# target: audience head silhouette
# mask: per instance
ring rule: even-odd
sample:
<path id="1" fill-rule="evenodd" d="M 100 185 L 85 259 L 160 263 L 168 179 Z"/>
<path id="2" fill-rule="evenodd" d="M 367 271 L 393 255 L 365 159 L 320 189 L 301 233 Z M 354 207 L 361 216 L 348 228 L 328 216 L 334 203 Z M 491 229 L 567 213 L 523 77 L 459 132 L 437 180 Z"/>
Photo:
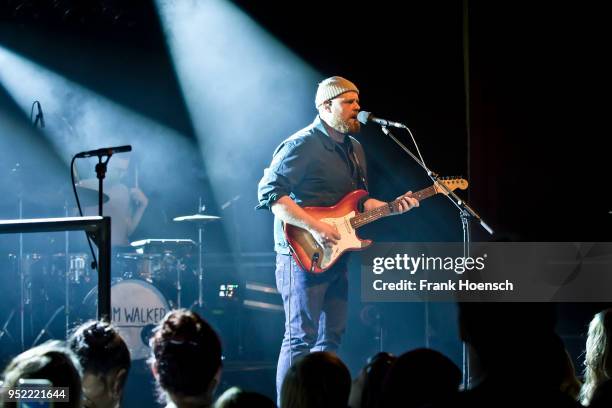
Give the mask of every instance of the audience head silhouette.
<path id="1" fill-rule="evenodd" d="M 400 355 L 388 371 L 383 387 L 383 399 L 385 407 L 420 407 L 424 405 L 446 400 L 454 396 L 458 391 L 461 380 L 461 371 L 450 359 L 438 352 L 430 349 L 420 348 Z"/>
<path id="2" fill-rule="evenodd" d="M 22 352 L 10 362 L 3 373 L 4 382 L 2 391 L 20 386 L 19 380 L 35 379 L 40 380 L 48 380 L 52 387 L 67 387 L 69 391 L 69 402 L 63 403 L 63 406 L 76 408 L 81 407 L 81 376 L 79 363 L 75 355 L 67 348 L 63 342 L 51 341 Z M 2 395 L 3 407 L 17 407 L 17 403 L 3 401 L 7 397 L 6 392 Z"/>
<path id="3" fill-rule="evenodd" d="M 353 382 L 349 399 L 349 406 L 355 408 L 359 407 L 364 408 L 377 408 L 381 406 L 382 392 L 383 382 L 390 368 L 398 358 L 387 352 L 380 352 L 368 359 L 367 364 L 360 372 Z"/>
<path id="4" fill-rule="evenodd" d="M 584 379 L 584 383 L 580 395 L 581 401 L 585 406 L 589 404 L 597 387 L 606 381 L 612 378 L 612 356 L 610 352 L 612 345 L 612 309 L 607 309 L 596 314 L 590 323 L 586 343 Z"/>
<path id="5" fill-rule="evenodd" d="M 178 309 L 168 313 L 159 324 L 155 330 L 150 342 L 152 353 L 150 360 L 151 367 L 160 389 L 160 397 L 170 406 L 206 406 L 212 404 L 212 396 L 220 380 L 222 361 L 221 341 L 211 326 L 196 313 L 185 309 Z"/>
<path id="6" fill-rule="evenodd" d="M 286 375 L 281 390 L 281 408 L 343 408 L 347 407 L 351 384 L 351 378 L 348 369 L 336 355 L 328 352 L 313 352 L 300 358 L 291 366 Z"/>
<path id="7" fill-rule="evenodd" d="M 68 340 L 68 345 L 76 355 L 83 369 L 83 376 L 82 380 L 84 397 L 84 407 L 94 407 L 101 408 L 118 406 L 122 397 L 124 387 L 131 364 L 129 351 L 124 341 L 115 329 L 110 323 L 102 321 L 90 321 L 78 326 Z"/>
<path id="8" fill-rule="evenodd" d="M 217 400 L 215 403 L 214 408 L 276 408 L 275 403 L 267 397 L 258 393 L 244 391 L 237 387 L 232 387 L 224 392 Z"/>

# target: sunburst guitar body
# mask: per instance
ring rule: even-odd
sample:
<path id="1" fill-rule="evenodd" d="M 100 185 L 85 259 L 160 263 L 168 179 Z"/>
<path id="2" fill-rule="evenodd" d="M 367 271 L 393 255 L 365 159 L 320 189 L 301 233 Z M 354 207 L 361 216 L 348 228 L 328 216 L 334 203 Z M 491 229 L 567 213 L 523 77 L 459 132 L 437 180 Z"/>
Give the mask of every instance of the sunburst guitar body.
<path id="1" fill-rule="evenodd" d="M 288 224 L 284 225 L 285 234 L 295 260 L 302 268 L 312 273 L 321 273 L 332 267 L 345 252 L 362 250 L 371 245 L 372 241 L 359 238 L 356 231 L 359 227 L 386 216 L 392 215 L 400 210 L 398 200 L 388 203 L 388 205 L 360 213 L 358 209 L 359 200 L 368 193 L 364 190 L 355 190 L 344 197 L 335 205 L 328 207 L 303 207 L 305 211 L 313 217 L 336 227 L 341 237 L 336 244 L 322 247 L 307 230 Z M 461 178 L 444 178 L 437 181 L 429 187 L 412 194 L 416 198 L 420 201 L 439 193 L 445 194 L 456 189 L 466 189 L 468 185 L 467 181 Z"/>

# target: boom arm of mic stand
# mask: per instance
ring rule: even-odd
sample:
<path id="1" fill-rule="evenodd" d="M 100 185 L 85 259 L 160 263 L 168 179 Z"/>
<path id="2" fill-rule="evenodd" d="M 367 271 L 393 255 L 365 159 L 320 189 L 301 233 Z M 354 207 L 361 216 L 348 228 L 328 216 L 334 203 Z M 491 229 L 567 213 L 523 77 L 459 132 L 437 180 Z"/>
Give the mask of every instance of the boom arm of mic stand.
<path id="1" fill-rule="evenodd" d="M 432 171 L 403 144 L 396 138 L 386 126 L 382 126 L 383 132 L 388 136 L 403 150 L 420 166 L 425 170 L 427 174 L 433 181 L 446 190 L 448 199 L 461 211 L 466 213 L 471 217 L 477 220 L 482 227 L 490 234 L 492 235 L 494 231 L 485 223 L 482 219 L 464 200 L 459 197 L 443 183 L 438 182 L 438 174 Z"/>
<path id="2" fill-rule="evenodd" d="M 411 156 L 414 161 L 425 170 L 427 174 L 430 178 L 437 177 L 438 175 L 425 166 L 425 164 L 420 160 L 403 144 L 398 140 L 386 126 L 381 126 L 383 132 L 388 136 L 403 150 L 410 156 Z"/>
<path id="3" fill-rule="evenodd" d="M 487 224 L 482 219 L 464 200 L 459 197 L 452 191 L 443 183 L 438 183 L 438 185 L 445 189 L 447 193 L 447 196 L 452 197 L 451 201 L 462 211 L 463 211 L 470 217 L 476 219 L 479 223 L 489 234 L 493 235 L 494 232 L 491 227 Z"/>

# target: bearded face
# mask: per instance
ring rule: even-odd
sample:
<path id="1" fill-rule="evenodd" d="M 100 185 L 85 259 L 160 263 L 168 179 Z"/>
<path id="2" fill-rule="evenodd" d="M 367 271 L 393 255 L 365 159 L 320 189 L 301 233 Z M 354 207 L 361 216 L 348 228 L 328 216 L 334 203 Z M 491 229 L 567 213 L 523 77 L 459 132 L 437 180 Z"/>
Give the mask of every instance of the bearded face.
<path id="1" fill-rule="evenodd" d="M 345 134 L 352 134 L 360 132 L 360 123 L 357 119 L 356 115 L 353 117 L 345 118 L 341 115 L 332 115 L 329 120 L 328 124 L 334 129 L 339 132 Z"/>
<path id="2" fill-rule="evenodd" d="M 324 109 L 325 115 L 323 118 L 327 124 L 337 131 L 344 134 L 352 134 L 360 132 L 360 122 L 356 119 L 360 109 L 358 93 L 350 91 L 352 92 L 347 92 L 335 98 L 328 102 L 328 106 Z"/>

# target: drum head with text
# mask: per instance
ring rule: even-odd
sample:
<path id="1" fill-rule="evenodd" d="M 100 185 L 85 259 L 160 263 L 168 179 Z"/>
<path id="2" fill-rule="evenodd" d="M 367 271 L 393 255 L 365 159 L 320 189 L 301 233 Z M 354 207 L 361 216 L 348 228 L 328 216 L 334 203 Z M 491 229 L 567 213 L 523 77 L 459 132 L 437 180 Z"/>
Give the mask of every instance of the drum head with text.
<path id="1" fill-rule="evenodd" d="M 153 329 L 162 319 L 169 309 L 168 303 L 159 290 L 147 282 L 139 280 L 124 280 L 114 284 L 111 288 L 112 322 L 128 346 L 132 360 L 148 358 L 150 351 L 148 341 Z"/>

